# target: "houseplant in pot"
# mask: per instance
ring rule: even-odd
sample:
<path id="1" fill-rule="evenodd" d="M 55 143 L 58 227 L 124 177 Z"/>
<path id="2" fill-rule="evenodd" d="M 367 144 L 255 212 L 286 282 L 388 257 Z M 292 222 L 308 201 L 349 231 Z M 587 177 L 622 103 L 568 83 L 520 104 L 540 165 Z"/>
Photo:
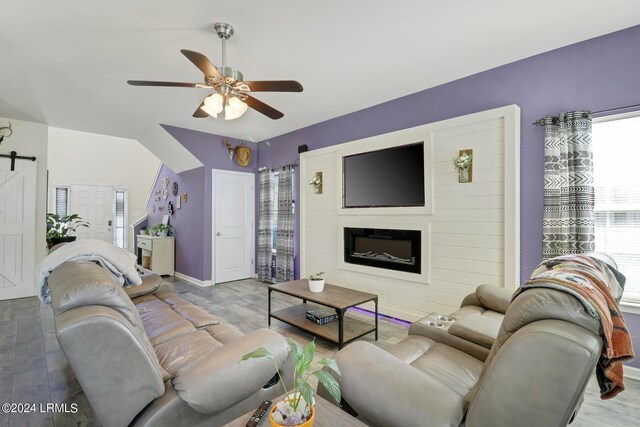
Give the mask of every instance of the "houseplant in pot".
<path id="1" fill-rule="evenodd" d="M 71 214 L 62 216 L 52 213 L 47 213 L 47 232 L 46 237 L 47 241 L 47 245 L 49 249 L 59 243 L 75 241 L 77 236 L 69 235 L 74 232 L 80 227 L 89 227 L 90 223 L 84 220 L 77 214 Z"/>
<path id="2" fill-rule="evenodd" d="M 321 292 L 323 291 L 325 282 L 323 277 L 324 273 L 325 272 L 319 272 L 314 274 L 309 277 L 309 288 L 311 292 L 317 292 L 315 293 Z"/>
<path id="3" fill-rule="evenodd" d="M 170 234 L 172 230 L 172 226 L 168 224 L 158 224 L 152 228 L 153 230 L 153 234 L 160 237 L 166 237 Z"/>
<path id="4" fill-rule="evenodd" d="M 313 367 L 311 366 L 315 352 L 315 345 L 313 340 L 303 348 L 296 341 L 289 339 L 289 345 L 292 357 L 295 363 L 294 378 L 295 389 L 287 390 L 273 355 L 266 349 L 262 347 L 241 357 L 240 362 L 253 358 L 267 358 L 273 360 L 279 378 L 285 393 L 285 399 L 275 404 L 270 412 L 270 422 L 272 427 L 287 426 L 293 426 L 312 427 L 315 417 L 313 390 L 308 381 L 312 376 L 317 378 L 320 383 L 324 386 L 332 397 L 339 403 L 341 399 L 340 387 L 336 379 L 328 372 L 321 368 L 326 367 L 331 369 L 339 376 L 340 371 L 335 360 L 324 357 L 319 361 L 319 366 Z"/>

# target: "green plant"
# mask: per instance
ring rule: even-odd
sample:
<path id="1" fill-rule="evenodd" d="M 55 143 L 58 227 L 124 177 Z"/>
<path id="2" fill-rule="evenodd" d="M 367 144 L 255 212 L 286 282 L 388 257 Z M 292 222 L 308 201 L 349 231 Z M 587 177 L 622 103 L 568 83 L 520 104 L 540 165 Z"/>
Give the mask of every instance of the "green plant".
<path id="1" fill-rule="evenodd" d="M 173 228 L 171 225 L 167 224 L 162 224 L 162 223 L 154 226 L 149 229 L 151 233 L 151 235 L 157 235 L 162 232 L 166 231 L 167 233 L 171 232 Z"/>
<path id="2" fill-rule="evenodd" d="M 336 379 L 321 367 L 327 367 L 333 370 L 337 375 L 342 375 L 334 359 L 323 357 L 319 362 L 320 367 L 311 368 L 311 364 L 315 353 L 315 345 L 313 340 L 303 348 L 296 341 L 289 339 L 290 351 L 295 364 L 293 385 L 296 387 L 292 390 L 287 390 L 273 354 L 263 347 L 259 348 L 253 352 L 246 354 L 240 359 L 239 363 L 252 358 L 267 358 L 273 361 L 279 378 L 288 400 L 277 404 L 277 410 L 273 413 L 274 421 L 280 424 L 289 425 L 299 425 L 306 421 L 311 416 L 309 407 L 313 402 L 313 390 L 308 381 L 312 376 L 317 378 L 335 400 L 339 403 L 341 399 L 340 387 Z M 288 422 L 283 420 L 290 418 Z"/>
<path id="3" fill-rule="evenodd" d="M 46 237 L 48 240 L 54 238 L 63 238 L 68 236 L 72 233 L 76 231 L 77 228 L 82 227 L 89 227 L 90 223 L 84 220 L 77 214 L 73 214 L 62 216 L 52 213 L 47 213 L 47 232 Z"/>
<path id="4" fill-rule="evenodd" d="M 309 280 L 322 280 L 323 278 L 324 272 L 317 272 L 319 273 L 312 274 L 309 278 Z"/>
<path id="5" fill-rule="evenodd" d="M 472 163 L 472 155 L 467 153 L 465 150 L 460 156 L 453 159 L 453 163 L 454 167 L 457 171 L 468 170 L 470 167 Z"/>

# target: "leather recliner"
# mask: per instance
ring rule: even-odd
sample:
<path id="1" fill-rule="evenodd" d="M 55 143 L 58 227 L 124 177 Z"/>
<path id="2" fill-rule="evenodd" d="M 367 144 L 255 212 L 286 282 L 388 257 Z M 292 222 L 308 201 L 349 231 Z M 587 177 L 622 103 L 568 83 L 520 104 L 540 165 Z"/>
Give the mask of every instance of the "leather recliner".
<path id="1" fill-rule="evenodd" d="M 386 351 L 366 341 L 354 342 L 337 353 L 336 360 L 342 374 L 340 381 L 343 399 L 342 406 L 371 426 L 465 426 L 469 427 L 522 426 L 564 426 L 569 423 L 581 402 L 584 391 L 602 351 L 601 326 L 598 320 L 590 317 L 578 300 L 572 296 L 556 290 L 537 288 L 522 293 L 510 303 L 486 358 L 477 356 L 475 349 L 456 339 L 452 341 L 449 330 L 435 335 L 424 319 L 413 324 L 407 337 Z M 468 311 L 485 312 L 481 304 L 466 304 Z M 319 385 L 318 393 L 326 396 L 326 391 Z M 466 301 L 482 299 L 473 294 Z"/>
<path id="2" fill-rule="evenodd" d="M 155 274 L 144 275 L 142 285 L 128 288 L 120 287 L 105 269 L 86 261 L 66 262 L 54 270 L 49 278 L 57 339 L 96 416 L 103 426 L 211 426 L 222 425 L 255 408 L 265 399 L 272 399 L 281 393 L 282 388 L 274 379 L 274 360 L 254 359 L 238 364 L 242 355 L 264 346 L 275 355 L 275 361 L 284 373 L 282 378 L 290 388 L 293 375 L 293 364 L 286 341 L 281 335 L 268 329 L 261 329 L 245 335 L 232 326 L 222 323 L 209 313 L 181 298 Z"/>

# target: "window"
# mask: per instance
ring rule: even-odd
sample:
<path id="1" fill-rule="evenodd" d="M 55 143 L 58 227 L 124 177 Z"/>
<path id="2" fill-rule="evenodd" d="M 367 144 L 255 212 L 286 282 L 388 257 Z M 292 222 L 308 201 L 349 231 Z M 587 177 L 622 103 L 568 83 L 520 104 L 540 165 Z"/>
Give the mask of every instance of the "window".
<path id="1" fill-rule="evenodd" d="M 69 188 L 67 187 L 55 187 L 55 214 L 59 216 L 65 216 L 68 214 Z"/>
<path id="2" fill-rule="evenodd" d="M 278 170 L 273 172 L 274 178 L 274 207 L 272 215 L 272 253 L 275 254 L 276 252 L 277 232 L 278 233 L 277 227 L 278 209 L 278 194 L 279 196 L 278 187 L 279 174 Z M 294 185 L 293 190 L 295 195 L 295 172 L 292 177 L 292 185 Z M 294 199 L 292 209 L 292 213 L 295 214 L 295 201 Z"/>
<path id="3" fill-rule="evenodd" d="M 114 209 L 115 213 L 114 236 L 114 245 L 121 248 L 126 248 L 126 229 L 125 225 L 126 219 L 126 190 L 115 190 L 115 207 Z"/>
<path id="4" fill-rule="evenodd" d="M 607 253 L 612 256 L 618 265 L 620 272 L 626 276 L 625 290 L 622 301 L 640 304 L 640 178 L 637 164 L 640 157 L 640 111 L 639 113 L 596 119 L 593 126 L 593 148 L 595 203 L 595 251 Z"/>

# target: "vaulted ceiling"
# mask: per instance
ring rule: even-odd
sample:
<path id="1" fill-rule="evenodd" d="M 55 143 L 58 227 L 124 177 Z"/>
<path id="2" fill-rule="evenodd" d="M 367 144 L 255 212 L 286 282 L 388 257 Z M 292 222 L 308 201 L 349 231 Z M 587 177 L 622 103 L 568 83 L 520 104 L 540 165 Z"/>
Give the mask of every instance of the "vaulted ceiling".
<path id="1" fill-rule="evenodd" d="M 619 0 L 608 2 L 579 0 L 520 2 L 505 0 L 465 0 L 455 1 L 409 0 L 394 2 L 371 0 L 327 0 L 314 2 L 294 0 L 229 1 L 75 0 L 0 0 L 0 117 L 41 122 L 51 126 L 137 139 L 179 172 L 197 164 L 158 124 L 167 124 L 252 141 L 259 141 L 549 50 L 639 24 L 640 4 L 637 0 Z M 259 93 L 254 96 L 285 113 L 284 118 L 275 121 L 251 110 L 238 120 L 191 118 L 193 111 L 209 92 L 205 89 L 131 87 L 126 84 L 127 79 L 202 82 L 202 75 L 179 51 L 184 48 L 205 53 L 216 66 L 221 62 L 221 44 L 212 27 L 218 20 L 233 24 L 236 33 L 227 44 L 227 64 L 242 71 L 246 80 L 297 79 L 304 87 L 303 93 Z"/>

